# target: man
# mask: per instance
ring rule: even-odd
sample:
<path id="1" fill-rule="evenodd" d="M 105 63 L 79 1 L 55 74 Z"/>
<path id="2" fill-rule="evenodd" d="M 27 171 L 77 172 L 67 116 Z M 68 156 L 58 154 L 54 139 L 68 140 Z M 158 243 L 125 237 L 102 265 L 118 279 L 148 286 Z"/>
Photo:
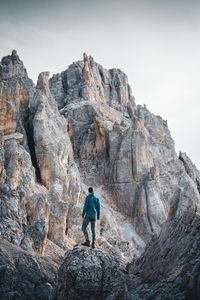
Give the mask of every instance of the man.
<path id="1" fill-rule="evenodd" d="M 85 236 L 86 242 L 81 245 L 88 246 L 89 248 L 90 244 L 89 236 L 87 230 L 88 229 L 86 229 L 90 221 L 91 225 L 92 235 L 92 248 L 95 248 L 95 230 L 96 214 L 97 216 L 97 220 L 101 219 L 100 218 L 100 206 L 99 199 L 94 196 L 93 189 L 91 186 L 88 190 L 89 191 L 89 195 L 86 197 L 82 213 L 82 219 L 83 221 L 82 226 L 82 230 Z"/>

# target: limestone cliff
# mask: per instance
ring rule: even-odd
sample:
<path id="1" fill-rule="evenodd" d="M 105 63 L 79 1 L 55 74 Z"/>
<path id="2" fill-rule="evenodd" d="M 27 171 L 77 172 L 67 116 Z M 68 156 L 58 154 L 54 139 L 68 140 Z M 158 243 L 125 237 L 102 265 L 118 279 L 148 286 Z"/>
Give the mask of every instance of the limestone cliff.
<path id="1" fill-rule="evenodd" d="M 70 65 L 68 69 L 60 74 L 54 75 L 50 80 L 50 89 L 58 103 L 61 113 L 68 121 L 68 130 L 73 146 L 75 158 L 85 183 L 97 186 L 102 184 L 106 190 L 107 198 L 111 198 L 111 202 L 115 204 L 121 213 L 132 218 L 136 231 L 147 242 L 153 233 L 159 233 L 162 224 L 169 216 L 172 218 L 177 215 L 181 215 L 193 205 L 198 210 L 200 206 L 200 199 L 198 182 L 191 178 L 183 161 L 175 152 L 173 139 L 172 139 L 166 122 L 160 116 L 156 116 L 149 112 L 145 106 L 136 105 L 126 76 L 123 72 L 117 69 L 106 70 L 100 65 L 94 62 L 93 58 L 84 54 L 83 61 L 79 61 Z"/>
<path id="2" fill-rule="evenodd" d="M 72 267 L 66 259 L 57 276 L 58 269 L 65 251 L 83 240 L 81 229 L 81 213 L 88 186 L 92 185 L 101 203 L 101 221 L 97 228 L 97 247 L 96 254 L 98 259 L 94 260 L 93 254 L 90 249 L 75 248 L 72 252 L 67 252 L 67 258 L 75 263 L 88 255 L 91 262 L 90 279 L 94 278 L 95 288 L 91 297 L 97 292 L 99 299 L 114 299 L 118 297 L 137 299 L 133 291 L 136 283 L 143 289 L 143 284 L 150 284 L 135 273 L 136 265 L 132 263 L 127 276 L 125 269 L 118 267 L 117 259 L 122 267 L 139 257 L 147 244 L 146 251 L 137 263 L 143 269 L 141 276 L 146 278 L 151 264 L 141 262 L 146 258 L 152 259 L 152 253 L 148 247 L 153 235 L 157 242 L 151 249 L 156 249 L 160 263 L 164 255 L 162 251 L 163 243 L 162 234 L 167 240 L 168 249 L 173 241 L 171 235 L 175 229 L 175 236 L 182 237 L 184 246 L 189 243 L 186 237 L 187 230 L 194 230 L 195 237 L 199 221 L 189 222 L 187 216 L 192 215 L 194 220 L 199 220 L 200 196 L 200 173 L 185 153 L 181 153 L 178 157 L 166 122 L 159 116 L 152 115 L 145 106 L 136 105 L 126 75 L 119 69 L 107 70 L 85 54 L 82 61 L 75 62 L 64 71 L 49 78 L 49 72 L 40 73 L 36 87 L 28 76 L 22 61 L 14 50 L 11 55 L 3 58 L 0 64 L 0 250 L 2 254 L 0 272 L 2 276 L 0 282 L 0 295 L 2 299 L 13 297 L 27 299 L 29 291 L 21 285 L 17 288 L 20 270 L 24 268 L 24 278 L 31 269 L 35 275 L 27 278 L 34 299 L 51 299 L 54 293 L 59 297 L 80 297 L 79 286 L 85 294 L 85 288 L 82 279 L 75 286 L 69 287 L 65 282 L 63 288 L 62 281 L 67 279 Z M 122 284 L 118 286 L 118 280 L 110 275 L 109 264 L 122 280 Z M 175 246 L 173 254 L 182 257 L 184 250 Z M 170 272 L 175 272 L 178 261 L 171 259 Z M 12 274 L 17 274 L 13 287 L 7 284 Z M 199 294 L 199 290 L 189 289 L 187 293 Z M 52 276 L 47 276 L 46 269 L 52 271 Z M 159 285 L 160 276 L 153 279 Z M 108 291 L 117 286 L 116 293 Z M 95 270 L 99 270 L 100 275 L 94 276 Z M 78 270 L 75 264 L 74 279 Z M 82 264 L 83 275 L 86 269 Z M 162 273 L 165 278 L 166 267 Z M 186 228 L 181 236 L 182 227 Z M 187 270 L 191 274 L 192 266 Z M 156 294 L 153 286 L 152 295 Z M 199 260 L 199 252 L 195 260 Z M 182 259 L 183 265 L 188 263 Z M 145 291 L 149 292 L 149 285 Z"/>
<path id="3" fill-rule="evenodd" d="M 0 120 L 0 131 L 3 131 L 4 134 L 7 135 L 17 132 L 24 132 L 23 120 L 27 117 L 27 112 L 28 106 L 30 99 L 33 95 L 34 91 L 34 86 L 32 81 L 28 78 L 26 70 L 16 51 L 13 49 L 11 56 L 7 56 L 2 58 L 0 65 L 0 109 L 1 113 Z"/>
<path id="4" fill-rule="evenodd" d="M 8 103 L 13 108 L 14 114 L 8 116 L 7 110 L 1 109 L 1 142 L 0 155 L 1 209 L 1 228 L 0 233 L 1 237 L 26 250 L 33 249 L 40 253 L 44 253 L 47 240 L 47 238 L 52 240 L 64 248 L 65 246 L 67 219 L 69 208 L 73 203 L 78 201 L 80 190 L 79 173 L 73 159 L 73 153 L 67 130 L 67 125 L 65 119 L 59 114 L 55 100 L 51 97 L 48 86 L 48 74 L 44 73 L 39 76 L 37 87 L 34 86 L 32 82 L 28 77 L 22 62 L 17 55 L 15 50 L 11 56 L 2 59 L 1 74 L 1 78 L 0 85 L 4 86 L 1 103 Z M 26 99 L 20 96 L 20 90 L 23 85 L 26 92 Z M 10 97 L 10 86 L 12 89 L 12 97 Z M 15 122 L 15 126 L 11 126 L 10 123 Z"/>

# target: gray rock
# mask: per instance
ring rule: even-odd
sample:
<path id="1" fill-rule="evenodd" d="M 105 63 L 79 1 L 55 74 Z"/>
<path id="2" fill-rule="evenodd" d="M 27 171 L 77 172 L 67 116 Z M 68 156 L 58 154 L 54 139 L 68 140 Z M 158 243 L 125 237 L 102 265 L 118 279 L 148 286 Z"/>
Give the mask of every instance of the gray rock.
<path id="1" fill-rule="evenodd" d="M 54 263 L 47 257 L 40 257 L 34 254 L 23 250 L 3 240 L 0 240 L 0 297 L 2 300 L 7 299 L 52 299 L 53 290 L 57 277 L 57 272 L 58 266 Z"/>
<path id="2" fill-rule="evenodd" d="M 36 92 L 30 104 L 30 121 L 33 128 L 33 136 L 35 147 L 35 152 L 38 166 L 41 176 L 41 181 L 49 191 L 48 194 L 48 199 L 50 206 L 50 211 L 48 236 L 58 244 L 63 246 L 65 241 L 66 223 L 69 205 L 74 204 L 79 200 L 80 184 L 79 173 L 73 157 L 73 151 L 67 130 L 67 123 L 64 117 L 60 115 L 55 101 L 51 95 L 48 84 L 48 72 L 39 74 Z"/>
<path id="3" fill-rule="evenodd" d="M 73 146 L 74 154 L 83 179 L 86 184 L 95 186 L 104 185 L 107 191 L 112 197 L 112 201 L 124 215 L 132 217 L 137 232 L 145 241 L 149 241 L 152 235 L 160 232 L 162 223 L 166 221 L 168 217 L 172 218 L 177 215 L 182 215 L 191 205 L 198 211 L 200 207 L 200 198 L 198 190 L 198 182 L 191 179 L 187 171 L 175 152 L 174 143 L 166 123 L 160 116 L 156 116 L 149 112 L 146 106 L 135 105 L 127 79 L 126 75 L 118 69 L 106 70 L 85 54 L 83 60 L 72 64 L 63 72 L 54 76 L 50 80 L 50 89 L 58 103 L 61 113 L 68 121 L 68 130 Z M 195 178 L 199 178 L 198 172 Z"/>
<path id="4" fill-rule="evenodd" d="M 153 115 L 145 106 L 136 105 L 130 89 L 126 75 L 118 69 L 106 70 L 85 54 L 83 60 L 73 63 L 66 71 L 55 75 L 48 82 L 49 72 L 39 74 L 37 88 L 28 77 L 22 62 L 14 50 L 11 56 L 3 58 L 0 65 L 0 109 L 2 113 L 0 124 L 0 240 L 2 251 L 0 271 L 0 286 L 1 298 L 32 299 L 51 299 L 53 288 L 56 284 L 55 270 L 62 259 L 64 249 L 84 239 L 81 230 L 81 212 L 88 185 L 94 185 L 96 195 L 100 198 L 102 209 L 102 216 L 100 227 L 97 231 L 97 251 L 79 247 L 67 252 L 66 258 L 59 271 L 59 280 L 56 289 L 58 299 L 119 299 L 189 299 L 199 298 L 199 212 L 200 204 L 199 183 L 200 173 L 185 154 L 176 155 L 173 142 L 166 122 L 161 117 Z M 134 258 L 134 263 L 130 263 L 128 277 L 113 257 L 117 257 L 122 265 Z M 141 257 L 137 259 L 147 243 L 147 247 Z M 92 291 L 88 297 L 88 286 Z M 23 280 L 18 279 L 21 274 Z"/>
<path id="5" fill-rule="evenodd" d="M 100 250 L 93 250 L 79 245 L 72 250 L 67 251 L 64 262 L 61 266 L 58 273 L 58 283 L 55 295 L 55 299 L 104 299 L 127 299 L 126 276 L 125 272 L 120 268 L 119 264 L 111 255 L 107 254 Z"/>
<path id="6" fill-rule="evenodd" d="M 156 236 L 148 246 L 140 258 L 132 262 L 128 267 L 129 273 L 128 288 L 134 299 L 134 295 L 139 289 L 142 289 L 144 293 L 144 298 L 149 296 L 149 288 L 151 291 L 151 299 L 155 299 L 157 294 L 162 297 L 162 299 L 200 299 L 199 282 L 200 272 L 199 268 L 200 256 L 200 248 L 195 248 L 195 242 L 200 240 L 199 232 L 200 224 L 200 218 L 193 212 L 187 212 L 184 217 L 177 217 L 163 224 L 161 232 L 159 236 Z"/>
<path id="7" fill-rule="evenodd" d="M 13 50 L 11 56 L 6 56 L 2 58 L 0 66 L 0 80 L 6 80 L 14 76 L 27 77 L 27 73 L 22 61 L 20 60 L 16 50 Z"/>
<path id="8" fill-rule="evenodd" d="M 198 169 L 196 167 L 192 162 L 190 158 L 188 157 L 186 153 L 179 152 L 179 159 L 183 162 L 185 169 L 187 173 L 192 179 L 197 186 L 197 188 L 200 194 L 200 173 Z"/>
<path id="9" fill-rule="evenodd" d="M 24 144 L 27 144 L 24 123 L 27 118 L 28 114 L 28 107 L 30 99 L 33 97 L 34 91 L 34 85 L 31 79 L 29 79 L 25 68 L 22 61 L 19 58 L 16 51 L 13 49 L 12 55 L 4 57 L 1 61 L 0 66 L 0 108 L 2 113 L 0 123 L 0 131 L 3 131 L 5 135 L 13 134 L 16 130 L 20 133 L 24 134 Z"/>

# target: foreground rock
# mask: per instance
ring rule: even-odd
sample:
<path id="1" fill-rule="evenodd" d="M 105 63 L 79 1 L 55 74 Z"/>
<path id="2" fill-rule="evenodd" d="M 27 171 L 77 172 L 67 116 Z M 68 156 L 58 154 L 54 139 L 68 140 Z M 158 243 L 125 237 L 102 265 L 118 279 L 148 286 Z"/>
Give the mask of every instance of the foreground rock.
<path id="1" fill-rule="evenodd" d="M 126 276 L 125 271 L 121 269 L 118 262 L 110 255 L 100 250 L 95 250 L 82 246 L 78 246 L 66 253 L 65 261 L 60 268 L 58 274 L 58 283 L 56 291 L 55 299 L 60 299 L 76 300 L 80 299 L 84 300 L 117 299 L 127 299 Z"/>
<path id="2" fill-rule="evenodd" d="M 0 300 L 14 299 L 18 300 L 37 299 L 37 300 L 52 299 L 53 290 L 57 277 L 57 273 L 58 265 L 51 260 L 47 257 L 42 257 L 30 252 L 25 251 L 20 248 L 15 246 L 4 240 L 0 239 Z"/>
<path id="3" fill-rule="evenodd" d="M 172 220 L 165 223 L 158 237 L 154 237 L 150 245 L 148 245 L 143 255 L 129 266 L 129 279 L 128 283 L 129 293 L 129 298 L 134 300 L 141 299 L 185 299 L 195 300 L 200 299 L 200 215 L 197 215 L 193 212 L 189 212 L 184 216 L 175 218 Z"/>

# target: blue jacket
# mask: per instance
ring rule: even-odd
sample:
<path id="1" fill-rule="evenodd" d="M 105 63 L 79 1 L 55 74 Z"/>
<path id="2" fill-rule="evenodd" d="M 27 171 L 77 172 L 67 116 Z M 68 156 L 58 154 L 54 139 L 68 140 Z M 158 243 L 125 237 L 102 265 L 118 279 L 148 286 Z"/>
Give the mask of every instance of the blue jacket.
<path id="1" fill-rule="evenodd" d="M 86 216 L 84 215 L 86 214 L 91 215 L 95 215 L 95 217 L 97 213 L 97 219 L 101 218 L 100 217 L 100 206 L 99 199 L 94 196 L 94 193 L 91 193 L 86 197 L 82 213 L 82 217 Z"/>

